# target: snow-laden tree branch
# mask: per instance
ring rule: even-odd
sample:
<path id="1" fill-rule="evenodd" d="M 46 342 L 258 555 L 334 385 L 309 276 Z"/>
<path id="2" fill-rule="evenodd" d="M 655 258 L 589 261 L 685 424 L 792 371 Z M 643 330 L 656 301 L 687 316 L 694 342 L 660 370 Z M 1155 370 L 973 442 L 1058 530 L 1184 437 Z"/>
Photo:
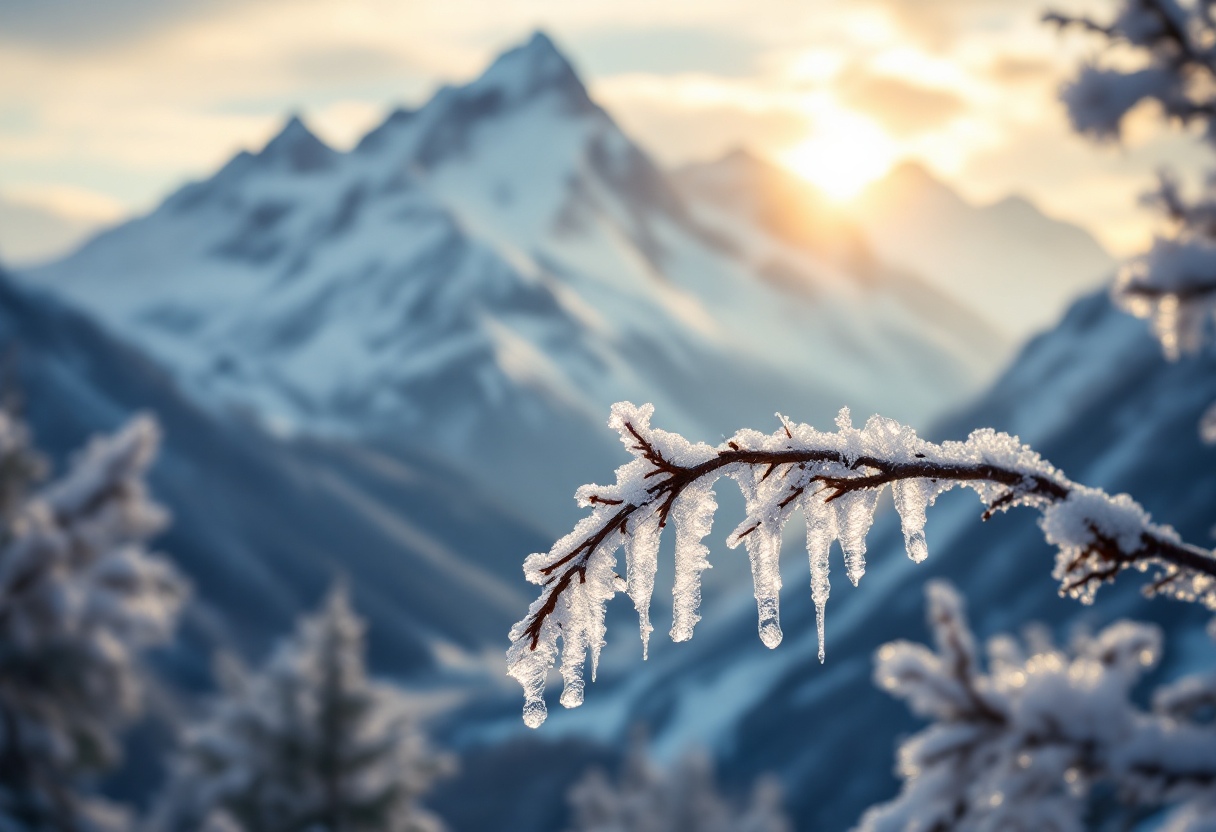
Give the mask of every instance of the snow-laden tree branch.
<path id="1" fill-rule="evenodd" d="M 583 667 L 590 652 L 593 679 L 605 633 L 605 603 L 619 591 L 628 592 L 638 612 L 644 651 L 651 631 L 649 616 L 661 533 L 670 521 L 675 527 L 675 573 L 672 639 L 689 640 L 699 616 L 701 572 L 708 566 L 703 538 L 710 532 L 716 507 L 714 487 L 720 477 L 734 478 L 745 498 L 746 516 L 727 539 L 730 549 L 744 543 L 750 557 L 762 641 L 771 648 L 780 643 L 778 562 L 783 524 L 800 508 L 806 520 L 807 543 L 822 662 L 824 611 L 829 592 L 829 549 L 838 538 L 849 579 L 856 585 L 865 571 L 866 538 L 881 491 L 891 485 L 909 556 L 918 563 L 928 555 L 924 529 L 927 507 L 942 493 L 960 485 L 974 488 L 985 505 L 984 518 L 1020 505 L 1038 509 L 1045 538 L 1059 549 L 1054 573 L 1062 594 L 1090 602 L 1098 585 L 1130 567 L 1157 572 L 1147 590 L 1216 607 L 1216 559 L 1210 551 L 1184 543 L 1171 528 L 1152 523 L 1147 512 L 1126 494 L 1114 496 L 1074 483 L 1014 436 L 989 430 L 976 431 L 965 441 L 936 444 L 920 439 L 911 428 L 877 415 L 854 429 L 847 408 L 841 411 L 835 432 L 828 433 L 782 418 L 782 427 L 771 435 L 744 429 L 716 448 L 650 426 L 653 407 L 621 403 L 613 406 L 609 423 L 635 459 L 618 469 L 615 485 L 583 485 L 575 497 L 592 512 L 546 553 L 532 554 L 523 565 L 528 580 L 544 587 L 524 618 L 512 628 L 508 671 L 525 689 L 524 721 L 534 728 L 547 716 L 543 695 L 546 674 L 558 659 L 561 638 L 562 705 L 573 708 L 583 702 Z M 616 551 L 625 550 L 625 576 L 616 573 Z"/>
<path id="2" fill-rule="evenodd" d="M 874 681 L 934 723 L 901 744 L 896 769 L 904 784 L 899 797 L 866 811 L 856 832 L 901 832 L 907 830 L 1003 829 L 1042 832 L 1081 832 L 1098 810 L 1119 811 L 1125 821 L 1145 812 L 1168 810 L 1168 832 L 1200 832 L 1216 825 L 1216 728 L 1203 716 L 1216 700 L 1216 677 L 1195 675 L 1156 689 L 1151 710 L 1140 709 L 1129 696 L 1134 686 L 1160 660 L 1163 639 L 1157 627 L 1120 620 L 1094 635 L 1080 635 L 1066 651 L 1054 645 L 1043 629 L 1025 644 L 1007 635 L 989 640 L 986 671 L 957 593 L 943 581 L 926 585 L 929 624 L 936 648 L 903 641 L 886 644 L 876 653 Z"/>
<path id="3" fill-rule="evenodd" d="M 232 656 L 218 664 L 224 694 L 216 699 L 203 720 L 191 727 L 148 828 L 157 832 L 282 832 L 286 830 L 323 830 L 327 832 L 441 832 L 444 825 L 418 802 L 436 779 L 452 771 L 451 757 L 433 749 L 416 724 L 414 709 L 400 690 L 368 678 L 365 662 L 365 624 L 352 609 L 344 586 L 332 589 L 319 612 L 301 619 L 294 634 L 280 645 L 260 670 L 248 671 Z"/>
<path id="4" fill-rule="evenodd" d="M 1101 141 L 1119 139 L 1124 118 L 1140 101 L 1153 100 L 1167 119 L 1184 126 L 1198 125 L 1207 144 L 1216 145 L 1216 20 L 1208 0 L 1185 5 L 1172 0 L 1123 0 L 1111 23 L 1056 13 L 1045 15 L 1045 20 L 1063 27 L 1075 26 L 1102 36 L 1110 46 L 1119 45 L 1138 57 L 1138 62 L 1123 60 L 1106 65 L 1089 62 L 1061 92 L 1075 130 Z M 1173 225 L 1172 233 L 1157 238 L 1148 252 L 1127 263 L 1115 285 L 1113 297 L 1127 312 L 1150 319 L 1167 355 L 1173 359 L 1184 353 L 1196 353 L 1208 338 L 1216 308 L 1216 195 L 1211 185 L 1197 198 L 1188 201 L 1175 177 L 1163 171 L 1157 191 L 1147 197 Z"/>
<path id="5" fill-rule="evenodd" d="M 34 489 L 40 466 L 24 426 L 0 410 L 0 740 L 0 828 L 46 828 L 86 830 L 103 827 L 108 808 L 76 791 L 78 777 L 97 774 L 115 763 L 121 752 L 119 732 L 140 714 L 145 684 L 138 662 L 143 652 L 170 640 L 188 592 L 186 581 L 167 560 L 149 553 L 145 543 L 166 524 L 167 513 L 150 498 L 144 480 L 159 445 L 159 430 L 152 418 L 138 417 L 112 436 L 96 438 L 75 457 L 65 474 L 40 490 Z"/>

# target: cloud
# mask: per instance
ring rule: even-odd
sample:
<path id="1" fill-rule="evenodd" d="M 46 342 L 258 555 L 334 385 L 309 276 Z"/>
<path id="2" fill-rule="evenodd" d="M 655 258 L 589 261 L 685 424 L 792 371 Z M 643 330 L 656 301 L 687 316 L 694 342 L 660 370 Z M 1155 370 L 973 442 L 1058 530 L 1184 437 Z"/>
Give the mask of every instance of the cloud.
<path id="1" fill-rule="evenodd" d="M 800 106 L 800 97 L 775 93 L 754 82 L 734 81 L 701 75 L 668 76 L 633 74 L 611 77 L 592 83 L 591 94 L 618 120 L 624 130 L 668 165 L 716 157 L 736 147 L 745 146 L 767 149 L 787 147 L 803 140 L 809 131 L 809 116 Z"/>
<path id="2" fill-rule="evenodd" d="M 960 39 L 978 32 L 993 33 L 1014 30 L 1030 18 L 1037 22 L 1042 10 L 1037 4 L 1028 4 L 1025 0 L 876 0 L 897 22 L 902 30 L 925 45 L 935 49 L 948 49 Z"/>
<path id="3" fill-rule="evenodd" d="M 838 97 L 843 105 L 870 116 L 895 137 L 904 137 L 926 132 L 942 127 L 966 111 L 966 101 L 949 90 L 920 86 L 896 77 L 855 72 L 846 74 L 839 82 Z"/>
<path id="4" fill-rule="evenodd" d="M 250 4 L 249 0 L 104 0 L 0 0 L 0 42 L 39 47 L 52 50 L 76 50 L 108 47 L 140 39 L 160 30 Z"/>
<path id="5" fill-rule="evenodd" d="M 82 188 L 58 184 L 43 184 L 39 183 L 14 186 L 6 189 L 2 198 L 13 204 L 35 207 L 65 218 L 92 223 L 112 223 L 125 215 L 124 207 L 110 196 Z"/>
<path id="6" fill-rule="evenodd" d="M 1005 54 L 997 57 L 990 66 L 990 73 L 994 81 L 1003 84 L 1041 83 L 1051 78 L 1058 71 L 1050 61 L 1040 57 Z"/>
<path id="7" fill-rule="evenodd" d="M 416 73 L 422 70 L 417 61 L 402 53 L 375 46 L 349 44 L 341 45 L 316 45 L 310 44 L 286 56 L 284 60 L 288 71 L 302 84 L 330 86 Z"/>
<path id="8" fill-rule="evenodd" d="M 764 47 L 752 39 L 728 30 L 659 27 L 652 29 L 595 29 L 576 34 L 570 40 L 571 51 L 578 55 L 580 66 L 595 77 L 629 73 L 646 73 L 664 75 L 688 73 L 708 73 L 725 77 L 738 77 L 753 74 L 760 68 Z"/>

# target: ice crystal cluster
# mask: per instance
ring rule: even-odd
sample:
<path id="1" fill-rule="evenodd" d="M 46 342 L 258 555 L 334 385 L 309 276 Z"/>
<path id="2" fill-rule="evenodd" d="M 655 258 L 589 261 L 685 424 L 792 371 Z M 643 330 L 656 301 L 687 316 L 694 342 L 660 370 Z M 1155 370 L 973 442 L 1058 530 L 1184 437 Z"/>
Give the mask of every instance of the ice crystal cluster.
<path id="1" fill-rule="evenodd" d="M 846 408 L 831 433 L 781 418 L 781 427 L 771 435 L 745 429 L 715 448 L 650 426 L 653 407 L 621 403 L 613 406 L 609 426 L 617 432 L 634 459 L 617 470 L 615 485 L 584 485 L 575 496 L 591 513 L 546 553 L 532 554 L 523 565 L 527 579 L 544 587 L 525 618 L 512 628 L 508 670 L 525 688 L 524 721 L 536 728 L 547 716 L 543 693 L 547 673 L 559 659 L 564 685 L 560 703 L 573 708 L 584 700 L 584 666 L 590 657 L 592 679 L 605 638 L 605 604 L 618 592 L 627 592 L 638 612 L 644 652 L 652 628 L 649 621 L 661 532 L 670 522 L 675 529 L 672 639 L 690 639 L 699 616 L 701 572 L 709 566 L 704 538 L 709 534 L 717 506 L 714 488 L 723 476 L 736 482 L 745 500 L 746 516 L 727 538 L 727 547 L 745 546 L 751 565 L 762 642 L 775 648 L 782 639 L 779 612 L 781 534 L 784 525 L 799 509 L 806 521 L 807 551 L 823 661 L 824 611 L 829 595 L 830 550 L 838 540 L 847 577 L 856 586 L 866 570 L 866 540 L 880 493 L 891 486 L 909 557 L 918 563 L 927 556 L 926 509 L 943 492 L 960 485 L 975 489 L 987 508 L 984 516 L 1022 504 L 1040 509 L 1046 538 L 1060 549 L 1056 573 L 1062 593 L 1090 601 L 1097 585 L 1130 566 L 1159 568 L 1163 574 L 1153 589 L 1216 606 L 1216 563 L 1209 552 L 1182 543 L 1171 529 L 1154 525 L 1135 500 L 1076 485 L 1013 436 L 989 430 L 976 431 L 965 441 L 936 444 L 920 439 L 911 428 L 877 415 L 856 429 Z M 618 569 L 618 552 L 623 549 L 625 569 Z"/>
<path id="2" fill-rule="evenodd" d="M 1151 709 L 1141 709 L 1130 695 L 1133 688 L 1159 661 L 1163 638 L 1155 626 L 1120 620 L 1094 635 L 1079 634 L 1067 650 L 1054 645 L 1044 628 L 1032 629 L 1024 642 L 1003 634 L 988 641 L 986 670 L 957 593 L 944 581 L 927 584 L 928 620 L 935 647 L 900 641 L 884 645 L 876 654 L 874 681 L 933 724 L 901 743 L 896 773 L 904 782 L 898 798 L 866 811 L 857 832 L 904 832 L 911 829 L 967 829 L 1018 832 L 1082 832 L 1095 818 L 1120 813 L 1125 821 L 1153 812 L 1164 812 L 1167 832 L 1196 832 L 1216 828 L 1216 729 L 1209 717 L 1216 700 L 1216 675 L 1190 676 L 1155 690 Z"/>
<path id="3" fill-rule="evenodd" d="M 368 679 L 365 668 L 364 624 L 352 611 L 344 588 L 337 587 L 318 613 L 301 621 L 295 636 L 280 646 L 260 672 L 250 673 L 230 656 L 219 665 L 223 691 L 206 718 L 189 731 L 172 780 L 155 813 L 152 827 L 160 832 L 208 830 L 230 832 L 273 832 L 286 829 L 344 830 L 351 832 L 435 832 L 443 827 L 417 800 L 452 765 L 447 756 L 432 750 L 415 724 L 411 708 L 397 689 Z"/>
<path id="4" fill-rule="evenodd" d="M 75 457 L 65 474 L 39 490 L 36 485 L 42 466 L 23 425 L 0 411 L 0 700 L 0 828 L 10 819 L 29 828 L 94 828 L 110 824 L 105 806 L 73 792 L 80 776 L 102 772 L 116 762 L 120 752 L 119 731 L 140 714 L 144 687 L 138 659 L 146 649 L 169 641 L 188 590 L 184 580 L 166 560 L 148 553 L 144 543 L 165 524 L 166 514 L 149 498 L 143 479 L 158 447 L 159 431 L 152 420 L 138 417 L 113 436 L 96 439 Z"/>
<path id="5" fill-rule="evenodd" d="M 600 769 L 593 769 L 571 787 L 567 795 L 572 811 L 571 832 L 792 832 L 792 825 L 781 809 L 781 789 L 775 781 L 764 777 L 757 782 L 747 807 L 736 809 L 717 789 L 711 760 L 704 752 L 690 751 L 668 771 L 660 770 L 647 758 L 641 737 L 636 737 L 617 780 L 613 782 Z"/>
<path id="6" fill-rule="evenodd" d="M 1114 19 L 1108 23 L 1062 14 L 1049 14 L 1046 19 L 1062 26 L 1076 26 L 1100 35 L 1117 56 L 1105 65 L 1087 64 L 1061 94 L 1076 130 L 1099 139 L 1118 139 L 1123 121 L 1137 103 L 1153 100 L 1167 119 L 1185 126 L 1199 126 L 1204 142 L 1216 146 L 1216 18 L 1208 0 L 1185 4 L 1172 0 L 1120 0 Z M 1127 263 L 1112 292 L 1118 305 L 1137 316 L 1148 318 L 1170 359 L 1199 351 L 1211 335 L 1216 307 L 1216 194 L 1210 181 L 1202 194 L 1188 198 L 1172 175 L 1163 172 L 1158 190 L 1147 198 L 1165 214 L 1173 228 L 1155 239 L 1149 251 Z M 1216 442 L 1216 432 L 1204 424 L 1203 437 Z"/>

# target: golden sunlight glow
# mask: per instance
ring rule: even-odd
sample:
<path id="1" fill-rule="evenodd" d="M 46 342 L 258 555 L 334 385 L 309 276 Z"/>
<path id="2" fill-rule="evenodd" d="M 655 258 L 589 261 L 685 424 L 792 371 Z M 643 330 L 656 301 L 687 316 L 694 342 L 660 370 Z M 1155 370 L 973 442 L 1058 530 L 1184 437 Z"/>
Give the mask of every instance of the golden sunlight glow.
<path id="1" fill-rule="evenodd" d="M 807 179 L 833 199 L 844 201 L 856 196 L 865 186 L 885 175 L 896 161 L 897 151 L 895 144 L 886 133 L 869 119 L 844 111 L 838 111 L 817 120 L 816 131 L 808 140 L 782 155 L 781 161 L 796 173 Z"/>

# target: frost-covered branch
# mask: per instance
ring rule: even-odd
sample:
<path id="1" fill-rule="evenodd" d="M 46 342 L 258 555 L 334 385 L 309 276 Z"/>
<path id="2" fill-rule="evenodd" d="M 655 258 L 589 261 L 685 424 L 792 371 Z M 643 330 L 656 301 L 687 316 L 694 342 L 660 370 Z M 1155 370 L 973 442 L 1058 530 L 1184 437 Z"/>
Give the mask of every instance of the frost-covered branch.
<path id="1" fill-rule="evenodd" d="M 1156 690 L 1151 712 L 1138 708 L 1129 695 L 1134 686 L 1159 660 L 1163 643 L 1159 629 L 1122 620 L 1094 635 L 1077 638 L 1068 651 L 1055 647 L 1044 634 L 1027 645 L 1003 635 L 989 640 L 986 672 L 956 591 L 943 581 L 927 584 L 928 621 L 937 649 L 903 641 L 884 645 L 876 655 L 874 681 L 934 724 L 905 741 L 899 750 L 897 772 L 904 782 L 899 797 L 866 811 L 857 832 L 900 832 L 912 828 L 929 830 L 998 829 L 1067 832 L 1085 829 L 1099 800 L 1113 800 L 1123 812 L 1170 811 L 1166 827 L 1171 832 L 1197 832 L 1216 824 L 1216 729 L 1204 718 L 1216 698 L 1216 676 L 1191 676 Z"/>
<path id="2" fill-rule="evenodd" d="M 710 531 L 716 507 L 714 485 L 723 476 L 735 479 L 745 499 L 747 516 L 727 539 L 730 549 L 744 543 L 750 557 L 762 641 L 771 648 L 780 643 L 778 562 L 782 527 L 797 509 L 804 513 L 822 662 L 824 611 L 829 592 L 829 549 L 839 539 L 849 579 L 856 585 L 865 571 L 866 538 L 881 491 L 891 485 L 909 556 L 918 563 L 928 554 L 924 531 L 926 508 L 942 493 L 960 484 L 975 489 L 986 506 L 984 518 L 1016 506 L 1036 507 L 1047 540 L 1059 548 L 1055 571 L 1061 593 L 1089 602 L 1098 585 L 1130 567 L 1158 572 L 1148 590 L 1216 607 L 1216 559 L 1210 551 L 1183 543 L 1172 529 L 1152 523 L 1147 513 L 1127 495 L 1112 496 L 1074 483 L 1010 434 L 979 430 L 963 442 L 930 443 L 893 420 L 873 416 L 862 429 L 853 428 L 847 409 L 841 411 L 836 432 L 827 433 L 782 418 L 782 428 L 771 435 L 745 429 L 718 447 L 690 443 L 681 436 L 651 427 L 652 405 L 615 404 L 609 422 L 635 459 L 617 470 L 616 484 L 582 486 L 575 496 L 591 513 L 547 553 L 532 554 L 523 565 L 528 579 L 544 588 L 526 616 L 512 628 L 508 670 L 525 688 L 524 720 L 533 728 L 545 720 L 544 680 L 558 657 L 561 637 L 562 704 L 572 708 L 583 702 L 583 666 L 590 651 L 593 679 L 605 632 L 605 603 L 618 591 L 628 592 L 638 612 L 644 651 L 652 628 L 648 619 L 661 533 L 670 521 L 675 527 L 675 576 L 672 639 L 688 640 L 699 617 L 700 574 L 708 565 L 703 539 Z M 625 577 L 616 573 L 616 551 L 625 547 Z"/>

